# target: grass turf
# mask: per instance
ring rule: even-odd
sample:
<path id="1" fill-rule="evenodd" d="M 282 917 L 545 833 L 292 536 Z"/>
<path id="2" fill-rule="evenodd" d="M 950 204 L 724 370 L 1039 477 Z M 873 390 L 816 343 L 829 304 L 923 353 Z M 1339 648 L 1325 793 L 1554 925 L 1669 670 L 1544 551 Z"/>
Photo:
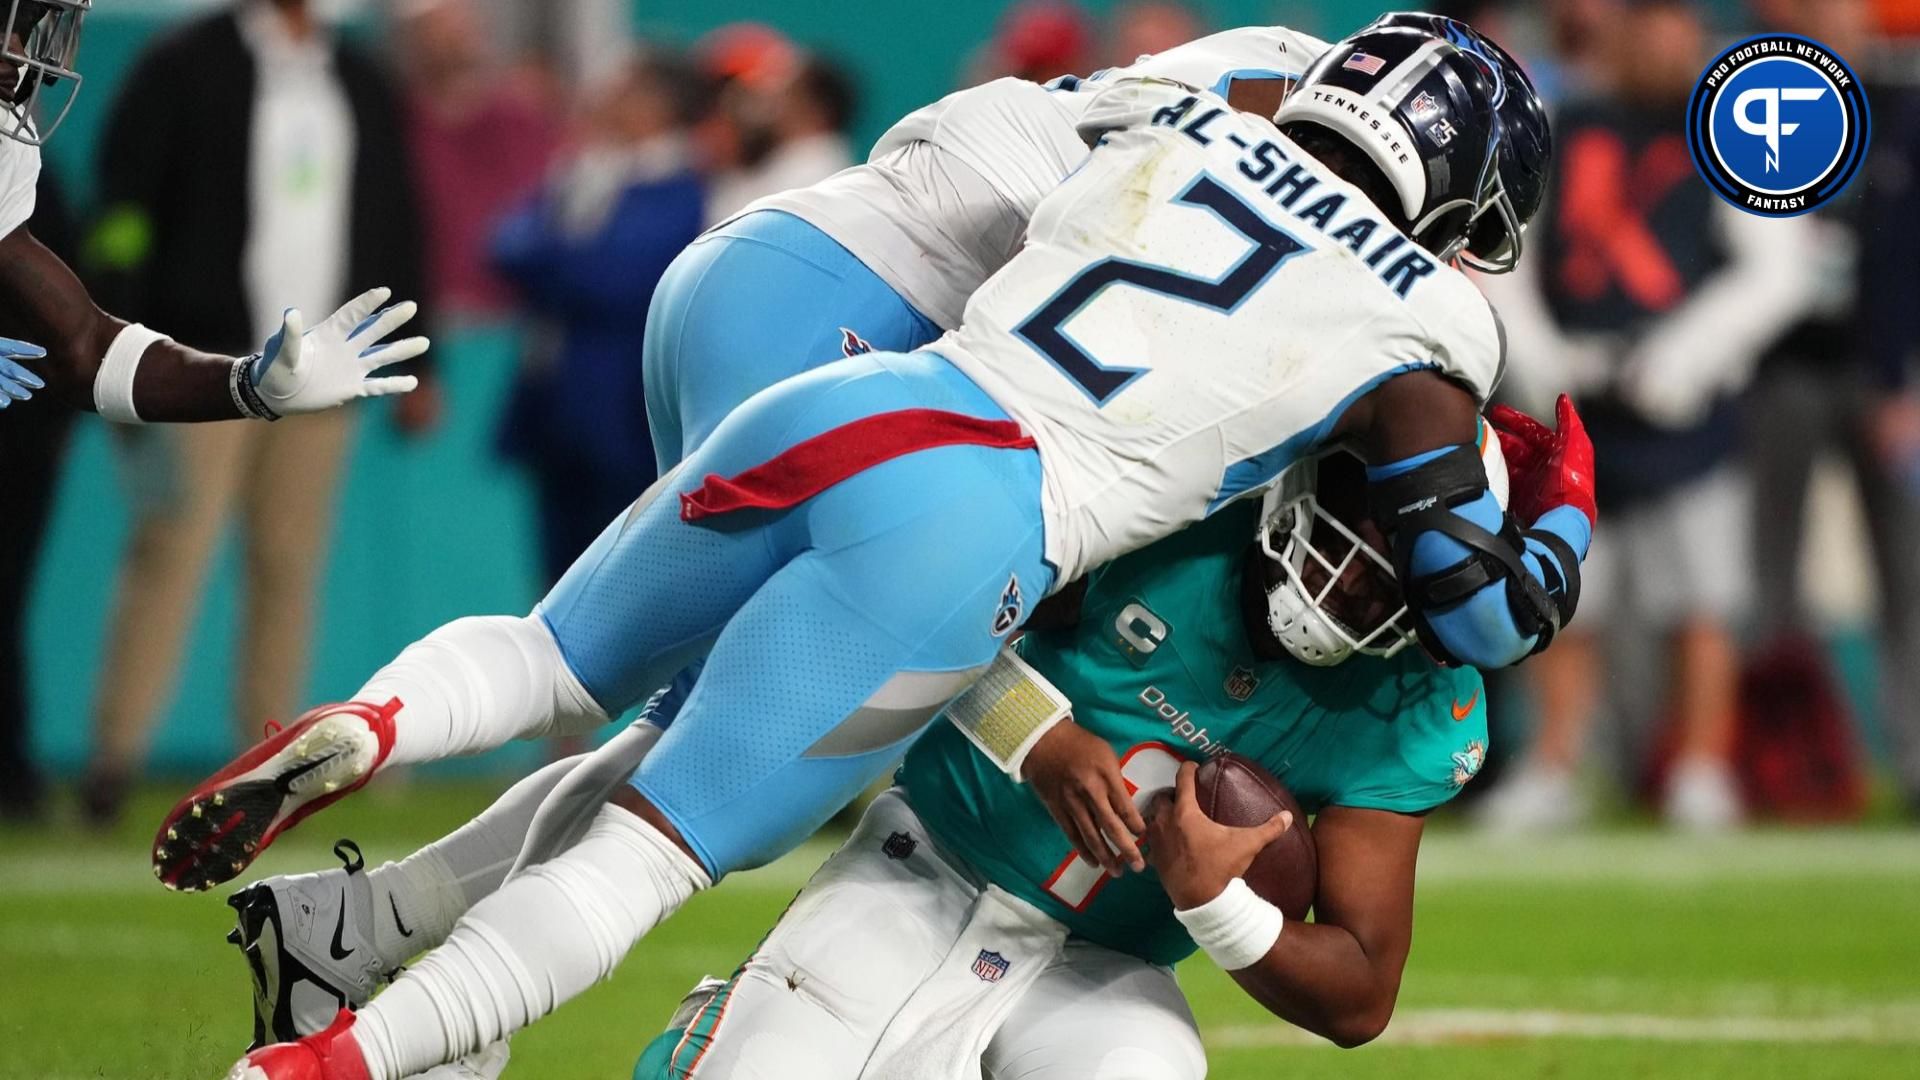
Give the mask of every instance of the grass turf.
<path id="1" fill-rule="evenodd" d="M 1898 831 L 1764 832 L 1723 840 L 1682 840 L 1630 829 L 1550 842 L 1500 843 L 1439 828 L 1424 850 L 1416 940 L 1394 1026 L 1379 1044 L 1343 1052 L 1308 1039 L 1265 1013 L 1202 959 L 1182 969 L 1218 1080 L 1276 1077 L 1729 1078 L 1920 1077 L 1920 834 Z M 233 923 L 220 895 L 168 895 L 147 876 L 144 831 L 165 806 L 157 792 L 139 801 L 127 827 L 108 837 L 55 828 L 0 833 L 0 1078 L 11 1080 L 210 1078 L 221 1076 L 249 1036 L 249 990 L 237 957 L 220 939 Z M 725 973 L 748 951 L 828 848 L 817 842 L 781 863 L 700 897 L 641 946 L 613 979 L 516 1039 L 510 1076 L 519 1080 L 625 1079 L 639 1048 L 659 1030 L 676 999 L 702 973 Z M 397 856 L 463 821 L 493 794 L 489 785 L 423 785 L 353 799 L 273 850 L 258 874 L 330 866 L 326 845 L 337 835 L 357 838 L 372 863 Z"/>

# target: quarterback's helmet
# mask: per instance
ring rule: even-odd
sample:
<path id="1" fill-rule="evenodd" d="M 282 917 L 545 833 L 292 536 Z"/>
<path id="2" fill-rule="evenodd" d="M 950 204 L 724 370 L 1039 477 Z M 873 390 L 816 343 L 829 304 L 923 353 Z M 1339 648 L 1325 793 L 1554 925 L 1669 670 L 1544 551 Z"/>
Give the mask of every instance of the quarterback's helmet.
<path id="1" fill-rule="evenodd" d="M 42 145 L 66 117 L 82 80 L 74 67 L 78 51 L 82 24 L 94 0 L 0 0 L 6 5 L 7 21 L 0 35 L 0 135 L 34 146 Z M 57 106 L 42 102 L 49 88 L 64 83 L 64 96 Z"/>
<path id="2" fill-rule="evenodd" d="M 1397 586 L 1388 591 L 1370 586 L 1395 581 L 1391 557 L 1363 538 L 1358 522 L 1365 517 L 1365 473 L 1360 461 L 1344 450 L 1335 449 L 1287 468 L 1264 495 L 1257 536 L 1258 549 L 1280 572 L 1263 580 L 1267 627 L 1291 656 L 1313 666 L 1332 666 L 1357 653 L 1389 658 L 1417 639 L 1414 624 Z M 1480 450 L 1490 489 L 1503 509 L 1508 505 L 1509 476 L 1497 435 L 1482 422 L 1480 426 Z"/>
<path id="3" fill-rule="evenodd" d="M 1273 118 L 1281 128 L 1304 124 L 1323 127 L 1364 152 L 1386 177 L 1399 202 L 1399 207 L 1414 240 L 1446 262 L 1458 257 L 1489 215 L 1502 220 L 1501 231 L 1490 230 L 1484 241 L 1496 246 L 1508 220 L 1523 224 L 1503 189 L 1499 161 L 1506 139 L 1497 104 L 1502 83 L 1489 61 L 1427 30 L 1392 26 L 1368 28 L 1335 44 L 1306 71 Z"/>
<path id="4" fill-rule="evenodd" d="M 1495 108 L 1501 123 L 1503 143 L 1498 153 L 1497 171 L 1501 189 L 1492 214 L 1483 215 L 1470 234 L 1461 260 L 1478 269 L 1494 273 L 1509 271 L 1520 256 L 1522 233 L 1544 200 L 1552 152 L 1551 133 L 1545 107 L 1524 68 L 1496 42 L 1461 20 L 1422 12 L 1394 12 L 1378 17 L 1372 27 L 1409 27 L 1439 36 L 1486 63 L 1495 80 Z"/>

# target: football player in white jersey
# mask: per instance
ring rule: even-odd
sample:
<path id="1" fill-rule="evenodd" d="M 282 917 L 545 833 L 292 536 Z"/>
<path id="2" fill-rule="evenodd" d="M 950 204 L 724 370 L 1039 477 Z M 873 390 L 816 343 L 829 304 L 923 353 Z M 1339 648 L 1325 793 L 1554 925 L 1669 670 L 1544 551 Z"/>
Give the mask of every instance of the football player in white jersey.
<path id="1" fill-rule="evenodd" d="M 1523 226 L 1500 175 L 1514 148 L 1499 111 L 1512 86 L 1485 56 L 1427 31 L 1385 28 L 1354 35 L 1319 58 L 1271 122 L 1175 82 L 1127 78 L 1100 91 L 1078 126 L 1094 154 L 1035 211 L 1024 248 L 969 301 L 960 328 L 926 351 L 845 359 L 754 396 L 606 531 L 518 631 L 479 641 L 457 622 L 402 655 L 348 704 L 321 708 L 202 784 L 170 815 L 156 844 L 156 873 L 180 888 L 226 881 L 283 828 L 360 785 L 380 767 L 601 719 L 634 704 L 700 650 L 710 659 L 673 727 L 570 850 L 506 882 L 371 1005 L 311 1037 L 249 1053 L 232 1078 L 396 1080 L 472 1052 L 533 1021 L 604 976 L 638 939 L 716 877 L 782 854 L 885 769 L 944 703 L 977 676 L 1037 599 L 1087 569 L 1197 521 L 1319 447 L 1348 442 L 1366 458 L 1374 519 L 1388 538 L 1419 638 L 1437 657 L 1482 667 L 1505 666 L 1546 645 L 1571 614 L 1593 519 L 1582 500 L 1541 503 L 1537 520 L 1516 523 L 1500 510 L 1473 446 L 1478 411 L 1501 368 L 1493 313 L 1450 262 L 1492 222 Z"/>
<path id="2" fill-rule="evenodd" d="M 429 347 L 425 337 L 380 344 L 416 313 L 412 301 L 386 306 L 390 291 L 378 288 L 355 298 L 309 331 L 299 311 L 288 309 L 281 327 L 254 356 L 234 357 L 203 353 L 174 342 L 160 332 L 115 318 L 98 308 L 72 270 L 33 237 L 26 223 L 33 213 L 41 145 L 63 118 L 81 78 L 72 67 L 91 0 L 7 0 L 7 22 L 0 37 L 0 316 L 0 326 L 38 344 L 0 343 L 0 408 L 48 386 L 61 401 L 123 423 L 266 419 L 330 409 L 359 398 L 406 393 L 416 388 L 414 376 L 371 377 L 379 369 L 417 357 Z M 36 116 L 42 96 L 57 87 L 69 95 L 51 118 Z"/>
<path id="3" fill-rule="evenodd" d="M 1213 90 L 1245 109 L 1271 116 L 1283 91 L 1326 47 L 1325 42 L 1283 27 L 1249 27 L 1221 32 L 1086 80 L 1064 78 L 1046 86 L 1008 77 L 954 93 L 905 117 L 881 136 L 866 162 L 811 186 L 765 197 L 704 234 L 668 269 L 650 310 L 643 363 L 649 423 L 663 473 L 695 448 L 734 407 L 771 384 L 858 351 L 912 351 L 958 325 L 968 297 L 1016 252 L 1035 206 L 1087 156 L 1074 126 L 1098 87 L 1117 78 L 1151 75 Z"/>

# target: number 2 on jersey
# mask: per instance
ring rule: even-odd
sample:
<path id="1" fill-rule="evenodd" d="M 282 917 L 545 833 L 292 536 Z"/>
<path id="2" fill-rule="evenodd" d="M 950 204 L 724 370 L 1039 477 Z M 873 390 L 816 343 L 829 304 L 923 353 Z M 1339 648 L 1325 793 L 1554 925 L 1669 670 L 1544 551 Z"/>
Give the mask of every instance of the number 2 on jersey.
<path id="1" fill-rule="evenodd" d="M 1217 281 L 1166 268 L 1109 256 L 1093 263 L 1071 278 L 1054 296 L 1016 328 L 1014 332 L 1054 364 L 1098 405 L 1103 406 L 1145 370 L 1101 364 L 1067 333 L 1066 324 L 1110 285 L 1127 285 L 1230 314 L 1289 257 L 1307 250 L 1307 245 L 1268 221 L 1234 193 L 1204 173 L 1172 202 L 1206 209 L 1255 246 Z"/>
<path id="2" fill-rule="evenodd" d="M 1159 791 L 1173 787 L 1181 763 L 1187 760 L 1166 744 L 1154 742 L 1133 746 L 1121 757 L 1121 774 L 1128 784 L 1135 804 L 1144 815 L 1149 799 Z M 1102 868 L 1074 852 L 1069 852 L 1043 886 L 1047 892 L 1076 911 L 1084 911 L 1109 879 Z"/>

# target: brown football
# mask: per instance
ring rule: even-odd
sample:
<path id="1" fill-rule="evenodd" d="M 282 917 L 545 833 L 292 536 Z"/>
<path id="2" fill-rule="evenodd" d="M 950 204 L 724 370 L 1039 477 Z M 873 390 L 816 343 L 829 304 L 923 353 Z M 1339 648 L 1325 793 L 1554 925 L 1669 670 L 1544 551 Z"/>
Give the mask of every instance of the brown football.
<path id="1" fill-rule="evenodd" d="M 1283 809 L 1294 815 L 1293 827 L 1258 855 L 1243 876 L 1253 892 L 1279 907 L 1290 920 L 1305 919 L 1317 888 L 1317 854 L 1306 815 L 1293 795 L 1273 776 L 1253 760 L 1227 752 L 1200 765 L 1195 779 L 1197 799 L 1204 813 L 1217 822 L 1235 826 L 1250 826 L 1264 823 Z"/>

